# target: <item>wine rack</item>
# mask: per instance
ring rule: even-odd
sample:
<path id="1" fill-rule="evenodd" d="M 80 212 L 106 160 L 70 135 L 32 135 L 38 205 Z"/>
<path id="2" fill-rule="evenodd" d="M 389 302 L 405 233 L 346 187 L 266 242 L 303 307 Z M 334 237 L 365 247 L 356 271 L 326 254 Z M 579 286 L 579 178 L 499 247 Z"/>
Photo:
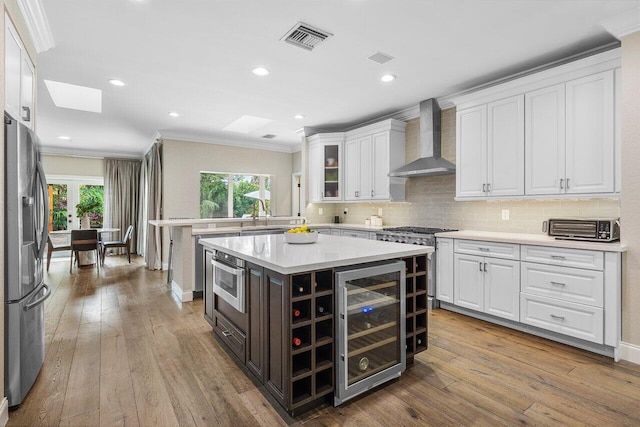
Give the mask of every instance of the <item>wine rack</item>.
<path id="1" fill-rule="evenodd" d="M 413 360 L 413 356 L 418 353 L 427 349 L 427 307 L 428 303 L 427 290 L 427 255 L 420 255 L 418 256 L 404 258 L 406 278 L 406 340 L 405 344 L 407 361 L 409 363 Z"/>
<path id="2" fill-rule="evenodd" d="M 291 343 L 290 392 L 289 410 L 294 414 L 298 408 L 303 410 L 316 400 L 331 394 L 334 390 L 334 293 L 334 283 L 333 270 L 329 269 L 293 275 L 291 279 Z"/>

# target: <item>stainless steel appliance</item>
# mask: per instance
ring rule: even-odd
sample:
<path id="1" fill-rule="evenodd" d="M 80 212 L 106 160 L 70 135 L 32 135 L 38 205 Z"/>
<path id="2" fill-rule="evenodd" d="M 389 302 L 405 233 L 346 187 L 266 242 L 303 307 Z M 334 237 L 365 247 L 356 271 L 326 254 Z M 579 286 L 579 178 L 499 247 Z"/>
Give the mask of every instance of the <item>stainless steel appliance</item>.
<path id="1" fill-rule="evenodd" d="M 590 219 L 578 218 L 573 219 L 569 218 L 563 219 L 551 219 L 543 222 L 543 231 L 548 233 L 548 235 L 553 236 L 557 239 L 575 240 L 608 242 L 615 241 L 620 239 L 620 229 L 619 218 Z"/>
<path id="2" fill-rule="evenodd" d="M 402 260 L 336 272 L 338 319 L 336 323 L 337 351 L 337 377 L 334 401 L 336 406 L 364 392 L 400 375 L 406 368 L 406 354 L 405 349 L 406 327 L 405 317 L 406 313 L 405 288 L 405 264 Z"/>
<path id="3" fill-rule="evenodd" d="M 29 129 L 5 113 L 5 133 L 6 153 L 5 174 L 5 224 L 6 248 L 4 256 L 5 268 L 4 286 L 5 300 L 4 337 L 5 355 L 5 394 L 11 407 L 19 405 L 33 385 L 44 361 L 45 350 L 44 329 L 44 300 L 50 296 L 50 288 L 44 282 L 44 250 L 47 243 L 49 210 L 47 185 L 38 150 L 38 137 Z"/>
<path id="4" fill-rule="evenodd" d="M 427 227 L 419 227 L 407 226 L 405 227 L 394 227 L 386 228 L 376 233 L 377 240 L 436 247 L 435 233 L 450 231 L 456 231 L 458 230 Z M 427 268 L 428 302 L 431 309 L 438 306 L 435 297 L 435 271 L 437 251 L 428 255 Z"/>
<path id="5" fill-rule="evenodd" d="M 213 265 L 213 293 L 217 295 L 238 311 L 242 313 L 246 313 L 245 296 L 245 265 L 243 260 L 229 254 L 218 251 L 216 251 L 215 256 L 210 263 Z"/>

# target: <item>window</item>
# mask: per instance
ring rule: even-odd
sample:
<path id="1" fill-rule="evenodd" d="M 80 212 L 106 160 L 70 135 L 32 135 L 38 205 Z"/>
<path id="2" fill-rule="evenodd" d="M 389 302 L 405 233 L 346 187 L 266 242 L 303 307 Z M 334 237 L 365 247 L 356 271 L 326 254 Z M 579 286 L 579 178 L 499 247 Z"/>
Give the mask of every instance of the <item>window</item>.
<path id="1" fill-rule="evenodd" d="M 271 199 L 270 194 L 272 177 L 268 175 L 250 174 L 237 174 L 200 172 L 200 218 L 245 218 L 255 216 L 271 215 Z"/>

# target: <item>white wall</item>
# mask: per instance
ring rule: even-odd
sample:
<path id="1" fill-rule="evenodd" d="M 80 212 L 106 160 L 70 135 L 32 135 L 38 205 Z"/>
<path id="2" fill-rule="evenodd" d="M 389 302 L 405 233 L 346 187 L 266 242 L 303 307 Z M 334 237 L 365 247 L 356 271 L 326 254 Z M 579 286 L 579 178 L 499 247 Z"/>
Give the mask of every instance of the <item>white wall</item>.
<path id="1" fill-rule="evenodd" d="M 43 165 L 46 175 L 78 176 L 89 177 L 104 177 L 104 160 L 99 158 L 92 158 L 76 157 L 53 155 L 43 155 Z"/>
<path id="2" fill-rule="evenodd" d="M 275 207 L 272 215 L 290 215 L 291 205 L 292 154 L 265 150 L 186 141 L 163 140 L 163 218 L 200 218 L 200 172 L 205 171 L 262 174 L 273 175 L 271 196 Z M 166 262 L 168 245 L 168 233 L 166 229 L 163 241 L 163 258 Z"/>
<path id="3" fill-rule="evenodd" d="M 298 173 L 302 172 L 302 151 L 292 153 L 292 173 Z"/>

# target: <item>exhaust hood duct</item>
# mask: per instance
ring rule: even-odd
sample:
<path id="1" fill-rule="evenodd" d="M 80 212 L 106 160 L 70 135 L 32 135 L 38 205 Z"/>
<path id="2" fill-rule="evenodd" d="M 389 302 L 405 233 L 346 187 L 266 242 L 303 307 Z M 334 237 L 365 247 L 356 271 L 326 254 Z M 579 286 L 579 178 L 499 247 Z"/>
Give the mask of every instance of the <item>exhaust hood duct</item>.
<path id="1" fill-rule="evenodd" d="M 419 152 L 420 158 L 390 173 L 389 177 L 400 177 L 405 178 L 451 174 L 455 174 L 455 165 L 447 160 L 441 157 L 441 111 L 436 99 L 433 98 L 420 102 L 420 119 Z"/>

